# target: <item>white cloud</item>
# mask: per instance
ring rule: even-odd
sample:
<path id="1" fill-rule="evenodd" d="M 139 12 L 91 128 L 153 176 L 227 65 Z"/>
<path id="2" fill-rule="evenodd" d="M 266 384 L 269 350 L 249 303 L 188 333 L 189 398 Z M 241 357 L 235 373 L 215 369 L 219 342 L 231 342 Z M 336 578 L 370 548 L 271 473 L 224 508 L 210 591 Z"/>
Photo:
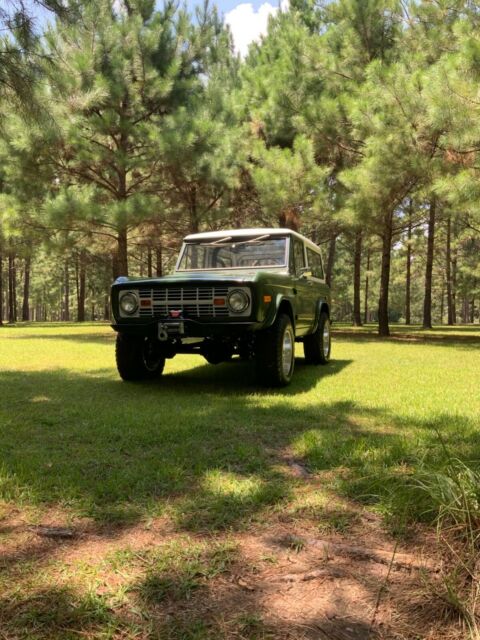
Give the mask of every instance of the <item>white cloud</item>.
<path id="1" fill-rule="evenodd" d="M 231 30 L 236 51 L 240 53 L 242 57 L 246 55 L 248 51 L 248 47 L 251 42 L 259 40 L 260 36 L 267 32 L 268 20 L 270 16 L 274 15 L 279 11 L 278 7 L 266 2 L 259 7 L 257 12 L 251 3 L 243 3 L 238 5 L 225 15 L 225 23 L 228 24 Z M 281 6 L 284 10 L 288 3 L 284 0 L 282 0 Z"/>

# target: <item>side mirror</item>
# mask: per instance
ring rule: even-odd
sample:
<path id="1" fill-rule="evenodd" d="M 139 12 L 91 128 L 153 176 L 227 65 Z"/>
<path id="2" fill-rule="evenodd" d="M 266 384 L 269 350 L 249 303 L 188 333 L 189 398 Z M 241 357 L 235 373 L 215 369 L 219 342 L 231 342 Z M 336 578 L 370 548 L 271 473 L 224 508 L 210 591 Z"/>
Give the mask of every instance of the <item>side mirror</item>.
<path id="1" fill-rule="evenodd" d="M 301 267 L 300 273 L 302 278 L 307 278 L 312 277 L 312 272 L 310 268 L 311 267 L 303 267 L 302 269 Z"/>

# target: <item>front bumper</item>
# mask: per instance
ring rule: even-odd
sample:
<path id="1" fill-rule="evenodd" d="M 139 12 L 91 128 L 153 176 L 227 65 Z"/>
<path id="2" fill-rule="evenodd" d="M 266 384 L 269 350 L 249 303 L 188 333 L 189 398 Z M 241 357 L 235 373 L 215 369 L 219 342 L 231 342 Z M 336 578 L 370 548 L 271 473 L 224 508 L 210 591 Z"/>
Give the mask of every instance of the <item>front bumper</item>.
<path id="1" fill-rule="evenodd" d="M 174 319 L 166 318 L 157 318 L 153 320 L 117 321 L 111 325 L 114 330 L 121 333 L 150 337 L 158 337 L 160 327 L 163 327 L 168 332 L 169 338 L 186 337 L 202 338 L 223 336 L 226 337 L 237 337 L 262 328 L 263 324 L 251 320 L 220 322 L 216 321 L 211 323 L 203 321 L 201 322 L 190 319 L 179 318 Z"/>

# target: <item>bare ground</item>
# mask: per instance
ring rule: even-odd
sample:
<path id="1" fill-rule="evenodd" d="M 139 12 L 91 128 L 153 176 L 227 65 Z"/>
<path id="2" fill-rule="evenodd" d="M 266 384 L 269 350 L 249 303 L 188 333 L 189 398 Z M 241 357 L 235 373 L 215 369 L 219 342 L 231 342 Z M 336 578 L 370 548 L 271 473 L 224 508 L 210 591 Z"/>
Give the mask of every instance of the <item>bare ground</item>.
<path id="1" fill-rule="evenodd" d="M 32 514 L 5 505 L 0 523 L 0 576 L 21 586 L 21 597 L 6 596 L 0 603 L 0 637 L 9 640 L 23 637 L 206 638 L 258 638 L 338 640 L 463 638 L 463 632 L 457 620 L 447 618 L 441 604 L 428 595 L 427 581 L 435 581 L 440 560 L 431 552 L 434 547 L 432 536 L 417 530 L 414 542 L 401 546 L 385 532 L 378 516 L 358 508 L 353 525 L 346 534 L 321 534 L 315 522 L 290 518 L 275 513 L 261 526 L 238 533 L 180 535 L 166 518 L 129 526 L 100 526 L 87 519 L 68 520 L 59 509 L 44 512 L 39 522 L 32 522 Z M 235 545 L 235 559 L 216 575 L 198 579 L 201 585 L 185 598 L 167 596 L 159 601 L 144 601 L 135 585 L 142 584 L 148 565 L 145 553 L 177 540 L 181 544 L 199 543 L 214 544 L 227 540 Z M 49 587 L 59 589 L 76 584 L 79 590 L 84 589 L 83 577 L 77 581 L 76 574 L 83 576 L 88 566 L 93 567 L 95 594 L 109 602 L 110 613 L 117 625 L 110 635 L 103 635 L 102 625 L 90 626 L 81 621 L 68 630 L 60 626 L 40 627 L 40 635 L 22 635 L 14 617 L 25 612 L 38 595 L 38 588 L 29 584 L 29 573 L 46 574 Z M 116 568 L 105 560 L 127 548 L 129 553 L 129 563 Z M 291 474 L 303 475 L 303 471 L 287 459 Z M 198 621 L 198 634 L 192 632 L 192 621 Z M 123 598 L 113 597 L 119 591 L 127 595 Z M 305 482 L 314 484 L 315 480 L 305 477 Z"/>

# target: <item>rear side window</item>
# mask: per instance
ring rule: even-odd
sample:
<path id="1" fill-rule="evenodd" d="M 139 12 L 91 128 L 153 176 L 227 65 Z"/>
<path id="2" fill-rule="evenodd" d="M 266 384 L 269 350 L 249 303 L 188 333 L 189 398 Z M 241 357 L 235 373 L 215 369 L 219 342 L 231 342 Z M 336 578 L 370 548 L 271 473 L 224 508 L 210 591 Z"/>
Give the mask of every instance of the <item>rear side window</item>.
<path id="1" fill-rule="evenodd" d="M 294 274 L 299 275 L 301 271 L 301 269 L 305 267 L 305 258 L 304 254 L 303 243 L 294 236 L 291 240 L 291 254 L 290 259 L 291 269 Z"/>
<path id="2" fill-rule="evenodd" d="M 307 247 L 307 253 L 308 265 L 312 273 L 312 276 L 320 279 L 324 279 L 324 275 L 321 257 L 319 254 Z"/>

